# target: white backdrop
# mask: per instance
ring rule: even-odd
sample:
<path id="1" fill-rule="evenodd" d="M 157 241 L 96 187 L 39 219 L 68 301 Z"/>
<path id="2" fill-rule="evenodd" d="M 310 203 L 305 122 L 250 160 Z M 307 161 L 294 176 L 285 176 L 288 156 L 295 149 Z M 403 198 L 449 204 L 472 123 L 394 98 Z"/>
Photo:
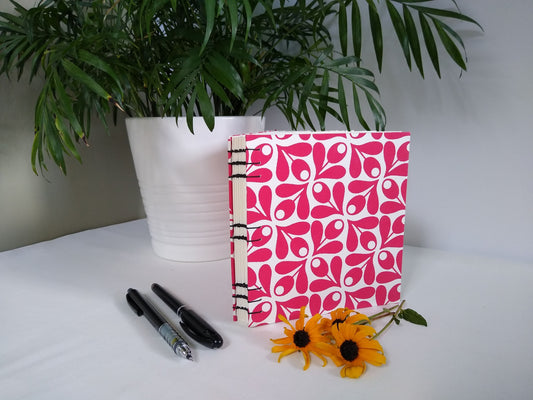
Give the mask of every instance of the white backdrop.
<path id="1" fill-rule="evenodd" d="M 533 1 L 464 0 L 459 2 L 462 11 L 478 20 L 484 28 L 484 34 L 466 24 L 456 25 L 465 39 L 469 59 L 468 71 L 461 76 L 458 68 L 443 60 L 441 65 L 442 79 L 438 79 L 427 61 L 425 80 L 407 70 L 400 50 L 386 51 L 382 75 L 377 77 L 388 119 L 387 129 L 412 131 L 411 160 L 409 175 L 406 244 L 533 261 L 533 78 L 530 70 L 533 63 Z M 90 149 L 83 149 L 84 165 L 69 164 L 69 175 L 65 178 L 52 166 L 47 181 L 32 174 L 29 161 L 32 136 L 33 109 L 39 85 L 28 86 L 26 82 L 8 82 L 4 77 L 0 81 L 0 251 L 71 232 L 140 217 L 143 213 L 123 122 L 109 136 L 94 131 Z M 267 129 L 284 129 L 288 127 L 277 111 L 268 114 Z M 0 0 L 0 11 L 12 8 L 8 0 Z M 396 40 L 393 30 L 386 27 L 385 36 Z M 330 129 L 340 128 L 332 122 Z M 22 1 L 28 6 L 33 1 Z M 366 52 L 364 58 L 372 57 Z"/>
<path id="2" fill-rule="evenodd" d="M 388 116 L 387 130 L 409 130 L 412 134 L 407 207 L 406 240 L 409 245 L 487 254 L 533 261 L 533 76 L 531 72 L 533 61 L 533 0 L 514 0 L 507 2 L 495 0 L 463 0 L 458 2 L 463 12 L 477 20 L 484 27 L 484 33 L 469 24 L 454 24 L 465 40 L 468 59 L 468 71 L 461 76 L 459 68 L 441 58 L 441 80 L 434 71 L 428 59 L 425 63 L 426 78 L 422 79 L 417 72 L 409 72 L 400 49 L 392 41 L 397 39 L 392 27 L 383 23 L 385 37 L 389 38 L 385 46 L 383 74 L 376 78 L 381 91 L 381 99 Z M 276 121 L 267 120 L 267 127 L 285 126 L 281 118 L 276 115 Z M 373 61 L 373 55 L 368 48 L 363 59 Z"/>

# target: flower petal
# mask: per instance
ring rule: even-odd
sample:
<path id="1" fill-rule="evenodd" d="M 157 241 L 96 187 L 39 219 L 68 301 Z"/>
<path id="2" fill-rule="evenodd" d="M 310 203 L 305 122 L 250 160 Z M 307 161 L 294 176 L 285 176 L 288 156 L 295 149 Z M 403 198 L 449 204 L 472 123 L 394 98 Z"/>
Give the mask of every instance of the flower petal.
<path id="1" fill-rule="evenodd" d="M 345 360 L 341 357 L 340 356 L 331 354 L 330 356 L 329 354 L 330 359 L 334 362 L 337 367 L 339 367 L 345 365 Z"/>
<path id="2" fill-rule="evenodd" d="M 305 364 L 303 368 L 305 370 L 307 370 L 309 368 L 310 364 L 310 357 L 308 351 L 302 350 L 302 354 L 303 354 L 305 360 Z"/>
<path id="3" fill-rule="evenodd" d="M 286 317 L 280 314 L 278 315 L 278 319 L 279 319 L 283 322 L 289 325 L 292 329 L 292 330 L 296 330 L 295 329 L 292 324 L 288 321 Z M 287 329 L 286 327 L 285 329 Z"/>
<path id="4" fill-rule="evenodd" d="M 284 351 L 279 355 L 278 362 L 280 362 L 282 358 L 293 353 L 297 351 L 297 349 L 295 348 L 288 348 L 288 349 Z"/>
<path id="5" fill-rule="evenodd" d="M 351 326 L 356 327 L 357 331 L 355 335 L 353 337 L 352 335 L 352 340 L 358 341 L 360 339 L 373 336 L 376 332 L 374 328 L 370 326 L 364 325 L 353 325 Z"/>
<path id="6" fill-rule="evenodd" d="M 383 351 L 383 349 L 381 345 L 377 340 L 362 339 L 357 342 L 357 344 L 359 349 L 370 349 L 374 350 Z"/>
<path id="7" fill-rule="evenodd" d="M 376 366 L 380 366 L 386 363 L 386 357 L 381 353 L 373 350 L 365 349 L 359 349 L 358 359 L 361 359 L 371 364 Z"/>
<path id="8" fill-rule="evenodd" d="M 282 338 L 274 339 L 270 339 L 273 343 L 280 344 L 289 344 L 293 343 L 293 338 L 291 337 L 284 337 Z"/>
<path id="9" fill-rule="evenodd" d="M 310 350 L 311 352 L 320 358 L 323 362 L 322 368 L 323 367 L 327 365 L 327 359 L 319 352 L 312 350 Z"/>
<path id="10" fill-rule="evenodd" d="M 300 309 L 300 314 L 299 318 L 296 322 L 295 327 L 296 325 L 296 330 L 303 330 L 304 326 L 305 312 L 305 306 L 302 306 Z"/>
<path id="11" fill-rule="evenodd" d="M 273 346 L 271 350 L 273 352 L 271 353 L 276 353 L 286 351 L 284 350 L 295 348 L 294 346 L 281 345 L 279 346 Z"/>
<path id="12" fill-rule="evenodd" d="M 317 349 L 322 354 L 328 355 L 337 353 L 337 347 L 329 343 L 323 342 L 317 342 L 319 343 L 314 343 L 313 347 Z"/>
<path id="13" fill-rule="evenodd" d="M 339 328 L 338 329 L 336 325 L 331 327 L 331 333 L 336 343 L 342 343 L 346 339 L 345 337 Z"/>
<path id="14" fill-rule="evenodd" d="M 344 377 L 354 378 L 358 378 L 364 373 L 366 369 L 366 365 L 363 364 L 363 366 L 345 366 L 341 371 L 341 376 Z"/>
<path id="15" fill-rule="evenodd" d="M 354 315 L 348 317 L 348 318 L 346 321 L 346 323 L 351 324 L 358 323 L 356 322 L 362 321 L 366 321 L 370 322 L 369 318 L 366 315 L 359 313 Z"/>

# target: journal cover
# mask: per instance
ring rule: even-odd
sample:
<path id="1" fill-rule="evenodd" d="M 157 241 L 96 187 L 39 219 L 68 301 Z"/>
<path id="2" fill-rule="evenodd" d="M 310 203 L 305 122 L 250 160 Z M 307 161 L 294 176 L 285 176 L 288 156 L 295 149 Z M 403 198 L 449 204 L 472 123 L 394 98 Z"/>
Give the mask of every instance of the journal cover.
<path id="1" fill-rule="evenodd" d="M 327 313 L 338 307 L 365 308 L 400 301 L 400 292 L 410 134 L 405 132 L 272 132 L 232 136 L 229 142 L 231 249 L 234 319 L 252 326 L 276 322 L 280 314 L 289 319 L 298 318 L 300 307 L 307 306 L 308 314 Z"/>

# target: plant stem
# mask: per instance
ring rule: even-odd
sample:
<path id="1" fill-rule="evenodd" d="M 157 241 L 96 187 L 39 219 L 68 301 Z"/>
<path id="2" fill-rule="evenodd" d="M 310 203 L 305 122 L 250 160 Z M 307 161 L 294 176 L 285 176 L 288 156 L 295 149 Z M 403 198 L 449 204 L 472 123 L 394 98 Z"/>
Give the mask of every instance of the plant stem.
<path id="1" fill-rule="evenodd" d="M 357 325 L 364 325 L 377 319 L 383 318 L 388 316 L 390 315 L 394 315 L 395 310 L 400 306 L 398 305 L 397 305 L 390 308 L 384 308 L 381 312 L 368 316 L 368 320 L 361 320 L 354 323 L 352 324 Z"/>
<path id="2" fill-rule="evenodd" d="M 369 316 L 369 320 L 371 321 L 385 317 L 389 315 L 393 315 L 394 313 L 393 311 L 397 309 L 399 306 L 400 305 L 396 305 L 391 308 L 386 308 L 382 311 L 376 314 Z"/>
<path id="3" fill-rule="evenodd" d="M 402 307 L 405 302 L 405 300 L 403 300 L 400 304 L 400 305 L 396 307 L 396 310 L 388 323 L 378 332 L 372 337 L 372 341 L 373 340 L 380 336 L 393 322 L 397 320 L 397 318 L 398 314 L 402 311 Z"/>

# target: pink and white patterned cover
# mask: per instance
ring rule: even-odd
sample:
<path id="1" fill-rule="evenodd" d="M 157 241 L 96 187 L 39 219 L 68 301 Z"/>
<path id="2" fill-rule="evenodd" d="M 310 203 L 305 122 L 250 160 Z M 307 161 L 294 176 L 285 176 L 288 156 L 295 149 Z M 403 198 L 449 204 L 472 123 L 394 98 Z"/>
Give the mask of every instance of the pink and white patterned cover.
<path id="1" fill-rule="evenodd" d="M 339 307 L 355 309 L 376 306 L 399 301 L 400 292 L 410 133 L 406 132 L 338 132 L 305 133 L 273 132 L 246 135 L 246 148 L 256 150 L 247 152 L 247 225 L 261 228 L 249 230 L 248 257 L 248 275 L 249 327 L 276 322 L 280 313 L 289 319 L 298 318 L 300 306 L 307 306 L 308 314 L 327 313 Z"/>

